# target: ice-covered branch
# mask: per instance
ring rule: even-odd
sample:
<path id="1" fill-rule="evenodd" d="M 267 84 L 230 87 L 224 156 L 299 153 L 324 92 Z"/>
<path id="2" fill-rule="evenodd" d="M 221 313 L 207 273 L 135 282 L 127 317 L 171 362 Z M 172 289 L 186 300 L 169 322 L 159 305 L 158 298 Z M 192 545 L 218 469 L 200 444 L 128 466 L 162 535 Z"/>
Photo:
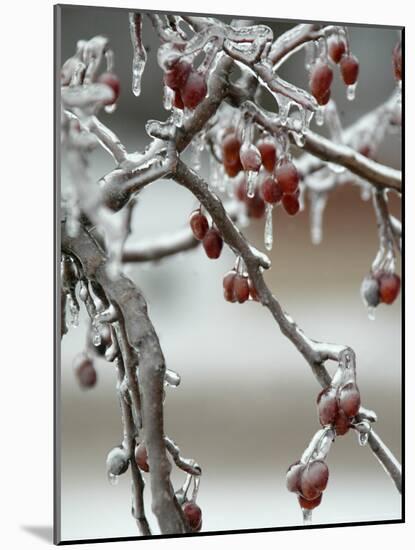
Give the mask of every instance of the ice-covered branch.
<path id="1" fill-rule="evenodd" d="M 339 362 L 345 353 L 355 354 L 348 346 L 317 342 L 307 337 L 290 316 L 285 313 L 277 299 L 273 295 L 266 284 L 262 273 L 263 269 L 269 267 L 268 262 L 260 261 L 261 257 L 252 248 L 227 214 L 221 203 L 210 190 L 206 182 L 195 173 L 190 170 L 183 162 L 179 161 L 172 178 L 191 191 L 209 213 L 213 221 L 218 228 L 224 240 L 237 255 L 243 258 L 251 281 L 255 289 L 260 302 L 268 309 L 278 324 L 281 331 L 294 345 L 305 358 L 322 387 L 328 387 L 332 380 L 324 364 L 327 359 Z M 369 440 L 370 447 L 392 478 L 397 486 L 396 460 L 390 451 L 373 431 L 374 437 Z M 366 409 L 361 408 L 359 412 L 362 418 L 367 418 Z M 376 441 L 376 445 L 372 445 L 370 441 Z"/>
<path id="2" fill-rule="evenodd" d="M 163 394 L 164 390 L 165 361 L 154 328 L 148 316 L 146 303 L 141 293 L 130 280 L 121 275 L 115 280 L 110 279 L 107 274 L 105 254 L 89 233 L 83 228 L 75 239 L 68 236 L 63 223 L 62 240 L 62 248 L 81 263 L 86 277 L 100 286 L 111 304 L 116 308 L 125 330 L 126 341 L 135 353 L 139 361 L 138 376 L 144 437 L 148 454 L 148 461 L 151 473 L 152 509 L 158 520 L 162 533 L 185 533 L 188 528 L 180 506 L 177 501 L 170 479 L 171 466 L 167 456 L 164 435 Z"/>
<path id="3" fill-rule="evenodd" d="M 186 228 L 164 237 L 159 237 L 154 240 L 147 243 L 141 242 L 135 245 L 129 245 L 125 247 L 122 258 L 123 262 L 140 262 L 157 261 L 166 257 L 195 248 L 201 243 L 195 239 L 190 229 Z"/>

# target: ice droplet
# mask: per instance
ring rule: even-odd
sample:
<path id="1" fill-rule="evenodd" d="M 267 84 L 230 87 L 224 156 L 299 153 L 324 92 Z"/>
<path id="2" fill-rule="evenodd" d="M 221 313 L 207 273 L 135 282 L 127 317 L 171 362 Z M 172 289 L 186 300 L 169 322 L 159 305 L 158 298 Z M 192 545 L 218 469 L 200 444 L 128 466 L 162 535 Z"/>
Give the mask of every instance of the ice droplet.
<path id="1" fill-rule="evenodd" d="M 255 186 L 257 173 L 253 171 L 248 171 L 246 172 L 247 176 L 247 197 L 249 198 L 253 198 L 255 193 Z"/>
<path id="2" fill-rule="evenodd" d="M 306 109 L 303 109 L 302 114 L 302 126 L 301 131 L 304 135 L 308 132 L 310 124 L 314 114 L 313 111 L 310 111 Z"/>
<path id="3" fill-rule="evenodd" d="M 359 445 L 364 446 L 368 443 L 369 433 L 359 433 L 358 436 Z"/>
<path id="4" fill-rule="evenodd" d="M 84 302 L 87 300 L 88 294 L 88 288 L 85 282 L 81 280 L 80 284 L 80 288 L 79 295 L 80 299 Z"/>
<path id="5" fill-rule="evenodd" d="M 357 83 L 350 85 L 347 86 L 346 94 L 349 101 L 353 101 L 355 98 L 356 93 L 356 89 Z"/>
<path id="6" fill-rule="evenodd" d="M 97 322 L 93 319 L 91 328 L 92 334 L 92 341 L 93 345 L 97 347 L 101 345 L 101 335 Z"/>
<path id="7" fill-rule="evenodd" d="M 273 222 L 272 218 L 273 210 L 273 205 L 268 203 L 266 205 L 266 214 L 264 234 L 264 243 L 265 247 L 269 252 L 272 248 L 273 244 Z"/>
<path id="8" fill-rule="evenodd" d="M 372 306 L 368 306 L 367 308 L 368 316 L 369 320 L 374 321 L 375 321 L 376 315 L 375 313 L 376 309 L 376 308 Z"/>
<path id="9" fill-rule="evenodd" d="M 292 132 L 291 135 L 292 135 L 297 146 L 301 148 L 304 146 L 305 142 L 305 138 L 303 134 L 302 133 Z"/>
<path id="10" fill-rule="evenodd" d="M 322 126 L 324 124 L 325 118 L 324 106 L 319 106 L 316 111 L 315 121 L 318 126 Z"/>
<path id="11" fill-rule="evenodd" d="M 310 510 L 302 508 L 303 521 L 303 525 L 312 525 L 312 510 Z"/>
<path id="12" fill-rule="evenodd" d="M 113 103 L 109 105 L 105 105 L 104 109 L 106 113 L 111 114 L 116 111 L 117 105 L 116 103 Z"/>
<path id="13" fill-rule="evenodd" d="M 137 98 L 141 93 L 141 79 L 145 68 L 146 60 L 141 57 L 135 54 L 133 58 L 132 77 L 133 75 L 132 82 L 132 89 L 133 93 Z"/>
<path id="14" fill-rule="evenodd" d="M 180 384 L 181 380 L 181 378 L 179 374 L 172 370 L 168 369 L 166 369 L 165 374 L 165 381 L 167 385 L 172 387 L 176 387 Z"/>
<path id="15" fill-rule="evenodd" d="M 117 485 L 119 481 L 119 476 L 115 475 L 110 472 L 108 472 L 107 475 L 109 483 L 113 486 Z"/>

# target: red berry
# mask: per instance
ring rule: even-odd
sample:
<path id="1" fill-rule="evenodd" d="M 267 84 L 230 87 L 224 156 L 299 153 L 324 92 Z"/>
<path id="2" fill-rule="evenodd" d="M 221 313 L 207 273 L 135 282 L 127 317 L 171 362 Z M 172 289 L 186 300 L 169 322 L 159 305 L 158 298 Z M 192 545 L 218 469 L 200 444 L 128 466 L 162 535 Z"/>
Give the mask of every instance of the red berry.
<path id="1" fill-rule="evenodd" d="M 261 155 L 262 163 L 264 167 L 268 172 L 272 173 L 274 169 L 277 158 L 275 144 L 272 140 L 268 139 L 258 141 L 257 147 Z"/>
<path id="2" fill-rule="evenodd" d="M 323 389 L 318 396 L 317 401 L 318 411 L 320 423 L 324 426 L 333 424 L 335 422 L 338 412 L 337 392 L 336 389 L 330 386 L 330 387 Z"/>
<path id="3" fill-rule="evenodd" d="M 247 214 L 249 218 L 259 219 L 263 217 L 265 212 L 265 203 L 257 190 L 255 193 L 254 197 L 250 198 L 246 197 L 245 201 L 247 209 Z"/>
<path id="4" fill-rule="evenodd" d="M 249 286 L 247 277 L 238 274 L 235 276 L 234 283 L 234 293 L 236 300 L 240 303 L 245 302 L 249 297 Z"/>
<path id="5" fill-rule="evenodd" d="M 100 75 L 97 80 L 98 82 L 106 85 L 113 90 L 113 99 L 105 102 L 105 105 L 109 105 L 114 104 L 117 100 L 120 94 L 120 81 L 118 77 L 113 73 L 107 72 Z"/>
<path id="6" fill-rule="evenodd" d="M 178 90 L 176 90 L 174 95 L 174 99 L 173 104 L 175 108 L 182 110 L 184 109 L 184 104 L 181 96 L 181 92 Z"/>
<path id="7" fill-rule="evenodd" d="M 327 485 L 329 474 L 328 466 L 322 460 L 316 460 L 305 467 L 301 475 L 300 482 L 300 493 L 308 500 L 313 500 L 320 496 L 320 495 L 325 489 Z"/>
<path id="8" fill-rule="evenodd" d="M 199 210 L 195 210 L 191 215 L 189 220 L 190 226 L 194 236 L 198 240 L 203 240 L 209 228 L 209 224 L 207 218 Z"/>
<path id="9" fill-rule="evenodd" d="M 280 202 L 282 198 L 283 194 L 280 184 L 271 177 L 266 177 L 262 184 L 262 194 L 264 201 L 273 204 Z"/>
<path id="10" fill-rule="evenodd" d="M 242 202 L 246 201 L 247 197 L 247 184 L 245 178 L 241 178 L 236 187 L 235 191 L 235 195 L 238 200 Z"/>
<path id="11" fill-rule="evenodd" d="M 224 136 L 222 143 L 223 159 L 224 162 L 233 163 L 240 160 L 239 158 L 239 154 L 241 146 L 241 142 L 235 133 L 231 132 Z"/>
<path id="12" fill-rule="evenodd" d="M 331 95 L 331 91 L 329 88 L 326 93 L 321 96 L 320 96 L 317 98 L 316 98 L 319 105 L 323 106 L 327 104 L 329 102 Z"/>
<path id="13" fill-rule="evenodd" d="M 335 430 L 337 435 L 342 436 L 340 435 L 344 435 L 349 431 L 350 425 L 350 421 L 348 416 L 344 413 L 342 409 L 339 409 L 335 422 Z"/>
<path id="14" fill-rule="evenodd" d="M 355 84 L 358 78 L 359 69 L 359 65 L 358 61 L 355 56 L 349 55 L 344 55 L 340 62 L 340 70 L 343 80 L 346 85 L 351 85 Z"/>
<path id="15" fill-rule="evenodd" d="M 396 80 L 401 80 L 402 78 L 402 59 L 401 42 L 399 41 L 394 48 L 392 56 L 393 64 L 394 75 Z"/>
<path id="16" fill-rule="evenodd" d="M 313 500 L 308 500 L 303 497 L 299 494 L 298 499 L 300 506 L 304 509 L 311 510 L 315 508 L 320 505 L 322 498 L 322 494 L 321 492 L 320 496 Z"/>
<path id="17" fill-rule="evenodd" d="M 74 364 L 75 372 L 76 376 L 81 387 L 87 389 L 94 387 L 96 383 L 97 379 L 97 373 L 92 360 L 84 354 L 80 354 L 79 356 L 75 358 Z"/>
<path id="18" fill-rule="evenodd" d="M 299 182 L 299 175 L 297 170 L 295 166 L 292 162 L 288 161 L 278 167 L 275 172 L 275 176 L 281 189 L 283 193 L 289 194 L 293 194 L 297 190 Z"/>
<path id="19" fill-rule="evenodd" d="M 289 215 L 296 215 L 299 210 L 300 206 L 298 198 L 295 194 L 284 194 L 282 199 L 282 203 L 285 210 Z"/>
<path id="20" fill-rule="evenodd" d="M 380 302 L 387 304 L 392 304 L 395 300 L 399 294 L 400 290 L 401 281 L 399 276 L 393 273 L 380 272 L 377 276 L 379 283 Z"/>
<path id="21" fill-rule="evenodd" d="M 225 171 L 229 177 L 234 177 L 242 170 L 242 166 L 240 162 L 239 158 L 235 161 L 224 161 L 224 165 Z"/>
<path id="22" fill-rule="evenodd" d="M 329 89 L 330 89 L 333 78 L 333 73 L 329 65 L 321 61 L 317 61 L 317 62 L 312 69 L 310 75 L 310 89 L 313 96 L 318 100 L 321 98 L 326 96 Z"/>
<path id="23" fill-rule="evenodd" d="M 305 467 L 303 463 L 297 462 L 290 466 L 287 472 L 286 477 L 286 484 L 287 488 L 290 492 L 294 492 L 298 493 L 300 490 L 300 482 L 302 473 Z"/>
<path id="24" fill-rule="evenodd" d="M 164 75 L 164 83 L 170 88 L 174 90 L 181 90 L 184 86 L 191 71 L 192 65 L 186 61 L 182 60 L 177 60 L 172 66 Z"/>
<path id="25" fill-rule="evenodd" d="M 255 145 L 251 144 L 247 146 L 242 146 L 240 153 L 240 159 L 242 166 L 245 171 L 259 171 L 262 162 L 261 155 L 259 151 Z"/>
<path id="26" fill-rule="evenodd" d="M 342 387 L 339 394 L 339 406 L 347 417 L 353 417 L 357 415 L 359 411 L 361 401 L 360 398 L 360 393 L 357 386 L 354 382 L 350 382 Z"/>
<path id="27" fill-rule="evenodd" d="M 135 460 L 138 467 L 142 470 L 149 473 L 148 456 L 147 451 L 145 446 L 143 442 L 140 443 L 140 444 L 135 447 Z"/>
<path id="28" fill-rule="evenodd" d="M 223 240 L 220 234 L 216 228 L 210 228 L 203 239 L 203 246 L 207 255 L 211 259 L 215 259 L 219 258 L 222 250 L 223 244 Z"/>
<path id="29" fill-rule="evenodd" d="M 204 77 L 197 72 L 193 70 L 189 75 L 181 91 L 182 101 L 183 99 L 184 106 L 192 110 L 196 108 L 203 100 L 206 96 L 207 92 L 207 87 L 206 82 Z"/>
<path id="30" fill-rule="evenodd" d="M 230 270 L 225 276 L 223 280 L 224 298 L 225 296 L 226 301 L 233 302 L 237 301 L 236 300 L 236 299 L 234 291 L 234 283 L 236 275 L 236 271 L 234 270 Z"/>
<path id="31" fill-rule="evenodd" d="M 201 527 L 202 523 L 202 512 L 199 506 L 193 501 L 188 501 L 183 505 L 182 509 L 185 516 L 189 525 L 193 531 L 199 531 Z"/>
<path id="32" fill-rule="evenodd" d="M 344 40 L 338 37 L 332 36 L 328 42 L 328 51 L 329 55 L 333 62 L 337 64 L 341 59 L 346 50 L 346 46 Z"/>

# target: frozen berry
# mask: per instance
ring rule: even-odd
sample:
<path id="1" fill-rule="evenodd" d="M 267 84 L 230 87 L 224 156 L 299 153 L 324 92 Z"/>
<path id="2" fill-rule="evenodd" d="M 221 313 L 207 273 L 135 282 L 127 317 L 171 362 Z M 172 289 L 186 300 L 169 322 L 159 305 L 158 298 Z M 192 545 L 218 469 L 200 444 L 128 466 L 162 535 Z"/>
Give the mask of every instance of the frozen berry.
<path id="1" fill-rule="evenodd" d="M 361 294 L 365 304 L 369 307 L 375 307 L 379 304 L 380 300 L 380 287 L 378 279 L 372 275 L 368 275 L 363 281 L 361 287 Z"/>
<path id="2" fill-rule="evenodd" d="M 343 80 L 346 85 L 352 85 L 356 83 L 358 78 L 359 69 L 359 65 L 358 61 L 355 56 L 349 55 L 344 55 L 340 62 L 340 70 Z"/>
<path id="3" fill-rule="evenodd" d="M 280 184 L 271 177 L 266 177 L 262 184 L 262 194 L 264 201 L 268 203 L 273 204 L 280 202 L 282 198 L 283 194 Z"/>
<path id="4" fill-rule="evenodd" d="M 216 228 L 210 228 L 203 239 L 203 246 L 207 255 L 211 259 L 218 259 L 221 253 L 223 245 L 223 240 L 220 234 Z"/>
<path id="5" fill-rule="evenodd" d="M 357 415 L 359 411 L 360 405 L 360 394 L 359 390 L 357 386 L 354 382 L 349 382 L 340 389 L 338 400 L 339 406 L 345 414 L 349 417 L 353 417 Z"/>
<path id="6" fill-rule="evenodd" d="M 170 88 L 174 90 L 180 90 L 183 88 L 192 69 L 192 65 L 186 61 L 182 60 L 177 60 L 172 66 L 164 75 L 164 83 Z"/>
<path id="7" fill-rule="evenodd" d="M 184 106 L 192 110 L 196 108 L 202 101 L 206 97 L 207 91 L 207 87 L 206 82 L 204 77 L 197 72 L 193 71 L 189 75 L 181 91 L 182 101 L 183 99 Z"/>
<path id="8" fill-rule="evenodd" d="M 258 141 L 257 146 L 261 156 L 263 166 L 268 172 L 272 173 L 274 169 L 277 158 L 275 144 L 272 140 L 268 139 L 265 139 Z"/>
<path id="9" fill-rule="evenodd" d="M 297 195 L 293 194 L 284 194 L 282 199 L 282 203 L 285 210 L 289 215 L 294 215 L 298 213 L 300 206 L 299 201 Z"/>
<path id="10" fill-rule="evenodd" d="M 304 469 L 304 464 L 300 462 L 296 462 L 290 466 L 287 472 L 286 477 L 286 484 L 287 488 L 290 492 L 294 492 L 298 493 L 300 490 L 300 486 L 301 476 Z"/>
<path id="11" fill-rule="evenodd" d="M 317 398 L 318 411 L 320 423 L 324 426 L 333 424 L 335 422 L 338 412 L 337 393 L 336 389 L 330 386 L 321 391 Z"/>
<path id="12" fill-rule="evenodd" d="M 225 299 L 230 302 L 235 302 L 236 300 L 234 289 L 234 283 L 236 275 L 236 271 L 234 270 L 230 270 L 225 276 L 223 280 L 223 284 L 224 294 Z"/>
<path id="13" fill-rule="evenodd" d="M 182 110 L 184 109 L 184 104 L 182 99 L 181 92 L 178 90 L 176 90 L 174 95 L 174 99 L 173 104 L 175 108 Z"/>
<path id="14" fill-rule="evenodd" d="M 339 63 L 344 53 L 345 53 L 346 47 L 344 40 L 338 37 L 332 36 L 328 42 L 328 52 L 330 57 L 335 64 Z"/>
<path id="15" fill-rule="evenodd" d="M 297 170 L 295 166 L 292 162 L 288 161 L 278 167 L 275 172 L 275 176 L 281 189 L 283 193 L 289 194 L 293 194 L 297 190 L 299 182 L 299 175 Z"/>
<path id="16" fill-rule="evenodd" d="M 399 294 L 400 290 L 401 281 L 399 276 L 393 273 L 381 272 L 378 276 L 379 286 L 380 302 L 387 304 L 392 304 L 396 299 Z"/>
<path id="17" fill-rule="evenodd" d="M 85 389 L 89 389 L 95 386 L 97 379 L 97 373 L 92 360 L 86 354 L 82 353 L 74 359 L 74 367 L 76 376 L 78 380 L 80 386 Z"/>
<path id="18" fill-rule="evenodd" d="M 330 89 L 333 78 L 333 73 L 329 65 L 321 61 L 317 61 L 311 71 L 310 76 L 310 89 L 312 94 L 317 100 L 319 103 L 319 99 L 324 98 L 327 94 Z"/>
<path id="19" fill-rule="evenodd" d="M 242 166 L 240 161 L 239 158 L 235 161 L 224 161 L 224 167 L 225 171 L 228 176 L 233 178 L 234 177 L 242 170 Z"/>
<path id="20" fill-rule="evenodd" d="M 113 476 L 118 476 L 124 473 L 128 469 L 129 461 L 126 451 L 121 447 L 115 447 L 108 453 L 106 461 L 107 472 Z"/>
<path id="21" fill-rule="evenodd" d="M 338 436 L 345 435 L 349 430 L 350 426 L 350 421 L 348 416 L 344 413 L 342 409 L 338 409 L 338 413 L 334 424 L 336 433 Z"/>
<path id="22" fill-rule="evenodd" d="M 105 105 L 110 105 L 116 102 L 120 94 L 120 80 L 115 74 L 110 72 L 107 72 L 100 75 L 97 80 L 98 82 L 106 85 L 112 89 L 113 93 L 113 99 L 105 102 Z"/>
<path id="23" fill-rule="evenodd" d="M 239 154 L 241 146 L 241 142 L 237 136 L 234 132 L 230 132 L 223 138 L 222 142 L 222 146 L 223 158 L 224 162 L 232 162 L 239 161 Z"/>
<path id="24" fill-rule="evenodd" d="M 209 224 L 207 218 L 201 213 L 199 209 L 192 212 L 189 220 L 190 226 L 194 236 L 198 240 L 203 240 L 209 228 Z"/>
<path id="25" fill-rule="evenodd" d="M 147 450 L 145 444 L 142 442 L 135 447 L 135 451 L 134 454 L 136 463 L 138 467 L 142 470 L 146 472 L 149 472 L 148 458 Z"/>
<path id="26" fill-rule="evenodd" d="M 234 283 L 234 293 L 236 300 L 240 303 L 245 302 L 249 297 L 249 286 L 247 277 L 238 274 L 235 276 Z"/>
<path id="27" fill-rule="evenodd" d="M 306 466 L 301 474 L 300 483 L 300 493 L 308 500 L 314 500 L 324 491 L 328 483 L 329 471 L 326 463 L 321 460 L 315 460 Z"/>
<path id="28" fill-rule="evenodd" d="M 185 516 L 189 525 L 193 531 L 199 531 L 201 527 L 202 521 L 202 512 L 199 506 L 193 501 L 188 501 L 183 505 L 182 509 Z"/>
<path id="29" fill-rule="evenodd" d="M 242 146 L 240 153 L 240 159 L 242 166 L 245 171 L 255 171 L 253 172 L 259 171 L 262 162 L 260 153 L 258 149 L 255 145 L 251 144 L 247 146 Z"/>

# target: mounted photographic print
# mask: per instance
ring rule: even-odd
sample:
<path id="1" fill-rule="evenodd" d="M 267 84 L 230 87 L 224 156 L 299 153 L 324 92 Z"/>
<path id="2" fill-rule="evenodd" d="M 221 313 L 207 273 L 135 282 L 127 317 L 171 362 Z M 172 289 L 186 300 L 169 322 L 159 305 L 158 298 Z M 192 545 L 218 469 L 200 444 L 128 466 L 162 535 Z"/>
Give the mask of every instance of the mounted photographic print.
<path id="1" fill-rule="evenodd" d="M 242 19 L 236 15 L 185 14 L 80 6 L 55 6 L 56 266 L 55 473 L 55 544 L 173 536 L 190 536 L 404 521 L 401 457 L 403 453 L 402 262 L 403 72 L 404 28 L 270 18 L 262 17 Z"/>

